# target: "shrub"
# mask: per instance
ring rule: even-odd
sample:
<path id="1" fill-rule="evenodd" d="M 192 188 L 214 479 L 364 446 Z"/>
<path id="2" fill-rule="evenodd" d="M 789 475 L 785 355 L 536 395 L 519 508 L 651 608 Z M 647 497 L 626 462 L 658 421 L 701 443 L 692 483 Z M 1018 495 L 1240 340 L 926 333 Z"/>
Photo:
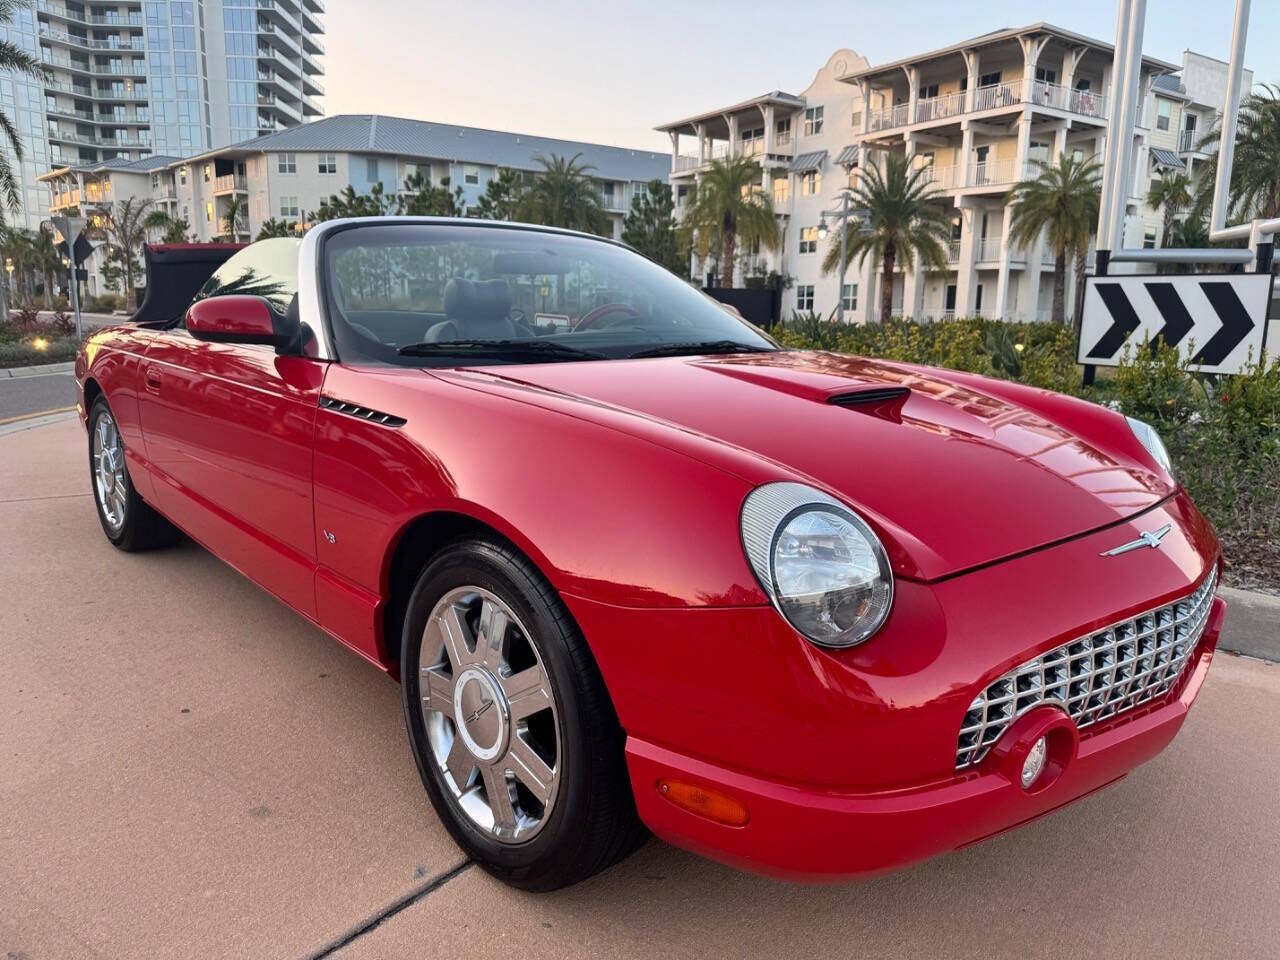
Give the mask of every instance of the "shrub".
<path id="1" fill-rule="evenodd" d="M 77 345 L 74 339 L 51 340 L 44 350 L 37 349 L 30 339 L 18 341 L 8 341 L 0 340 L 0 368 L 9 367 L 35 365 L 73 360 L 77 350 Z"/>
<path id="2" fill-rule="evenodd" d="M 112 292 L 105 292 L 99 295 L 88 297 L 83 308 L 86 312 L 103 313 L 110 313 L 124 308 L 124 298 L 121 294 Z"/>

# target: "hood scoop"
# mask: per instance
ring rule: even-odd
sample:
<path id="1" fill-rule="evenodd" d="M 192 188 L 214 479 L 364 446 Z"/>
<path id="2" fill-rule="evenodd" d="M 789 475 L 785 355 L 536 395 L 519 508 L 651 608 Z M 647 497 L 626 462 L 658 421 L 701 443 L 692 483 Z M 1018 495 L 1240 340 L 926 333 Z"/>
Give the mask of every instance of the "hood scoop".
<path id="1" fill-rule="evenodd" d="M 828 399 L 829 404 L 853 409 L 897 423 L 902 423 L 902 409 L 911 393 L 910 388 L 905 386 L 883 386 L 875 385 L 861 389 L 846 391 L 831 395 Z"/>

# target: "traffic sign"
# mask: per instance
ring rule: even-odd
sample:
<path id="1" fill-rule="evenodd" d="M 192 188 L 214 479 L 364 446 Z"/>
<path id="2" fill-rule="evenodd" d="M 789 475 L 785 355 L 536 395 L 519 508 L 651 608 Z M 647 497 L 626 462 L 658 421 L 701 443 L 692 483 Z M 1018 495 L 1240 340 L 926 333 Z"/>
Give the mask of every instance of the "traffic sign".
<path id="1" fill-rule="evenodd" d="M 1235 374 L 1251 360 L 1256 363 L 1263 359 L 1272 277 L 1266 274 L 1133 275 L 1088 276 L 1086 283 L 1077 361 L 1083 365 L 1118 366 L 1127 351 L 1130 355 L 1145 341 L 1161 340 L 1182 350 L 1192 368 L 1205 373 Z"/>

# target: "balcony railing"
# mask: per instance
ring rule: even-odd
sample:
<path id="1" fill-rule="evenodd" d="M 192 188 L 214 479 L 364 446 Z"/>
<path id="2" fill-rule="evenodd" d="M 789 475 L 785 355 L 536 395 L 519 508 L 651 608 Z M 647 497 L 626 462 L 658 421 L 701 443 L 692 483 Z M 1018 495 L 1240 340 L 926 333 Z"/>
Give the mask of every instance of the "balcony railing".
<path id="1" fill-rule="evenodd" d="M 977 88 L 974 92 L 973 113 L 1015 105 L 1022 101 L 1022 82 L 1019 80 L 1006 83 L 997 83 Z"/>
<path id="2" fill-rule="evenodd" d="M 1000 237 L 985 237 L 974 240 L 974 263 L 980 263 L 1000 261 L 1002 251 Z"/>
<path id="3" fill-rule="evenodd" d="M 888 108 L 871 112 L 869 119 L 869 130 L 876 131 L 907 125 L 909 118 L 909 104 L 899 104 Z"/>
<path id="4" fill-rule="evenodd" d="M 948 242 L 947 249 L 947 262 L 951 264 L 960 262 L 961 240 L 954 239 Z"/>
<path id="5" fill-rule="evenodd" d="M 1198 153 L 1202 152 L 1197 147 L 1198 138 L 1196 129 L 1184 129 L 1179 133 L 1178 146 L 1178 152 L 1183 153 Z"/>
<path id="6" fill-rule="evenodd" d="M 213 192 L 216 194 L 247 190 L 246 178 L 242 176 L 232 174 L 215 177 L 213 183 Z"/>
<path id="7" fill-rule="evenodd" d="M 970 167 L 967 186 L 991 186 L 1013 184 L 1018 178 L 1015 159 L 1006 159 L 1004 160 L 990 160 L 972 163 Z"/>
<path id="8" fill-rule="evenodd" d="M 922 169 L 918 183 L 931 185 L 936 189 L 945 190 L 954 188 L 958 185 L 959 173 L 957 166 L 949 166 L 941 167 L 934 165 L 930 165 Z"/>
<path id="9" fill-rule="evenodd" d="M 673 157 L 673 172 L 696 169 L 700 164 L 698 157 L 678 154 Z"/>
<path id="10" fill-rule="evenodd" d="M 963 114 L 966 106 L 966 92 L 957 92 L 941 96 L 918 100 L 915 122 L 925 122 L 942 119 Z"/>

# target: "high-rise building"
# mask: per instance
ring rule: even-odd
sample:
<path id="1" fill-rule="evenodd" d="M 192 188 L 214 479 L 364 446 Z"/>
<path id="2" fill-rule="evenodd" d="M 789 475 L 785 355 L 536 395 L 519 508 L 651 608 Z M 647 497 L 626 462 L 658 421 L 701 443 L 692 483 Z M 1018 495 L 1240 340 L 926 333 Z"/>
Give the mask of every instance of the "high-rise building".
<path id="1" fill-rule="evenodd" d="M 35 180 L 50 169 L 143 159 L 155 155 L 188 156 L 295 125 L 320 116 L 323 0 L 38 0 L 34 7 L 18 10 L 2 35 L 41 59 L 49 70 L 45 81 L 0 74 L 0 108 L 15 121 L 24 146 L 25 159 L 17 169 L 23 190 L 25 226 L 34 227 L 47 213 L 47 192 Z"/>

